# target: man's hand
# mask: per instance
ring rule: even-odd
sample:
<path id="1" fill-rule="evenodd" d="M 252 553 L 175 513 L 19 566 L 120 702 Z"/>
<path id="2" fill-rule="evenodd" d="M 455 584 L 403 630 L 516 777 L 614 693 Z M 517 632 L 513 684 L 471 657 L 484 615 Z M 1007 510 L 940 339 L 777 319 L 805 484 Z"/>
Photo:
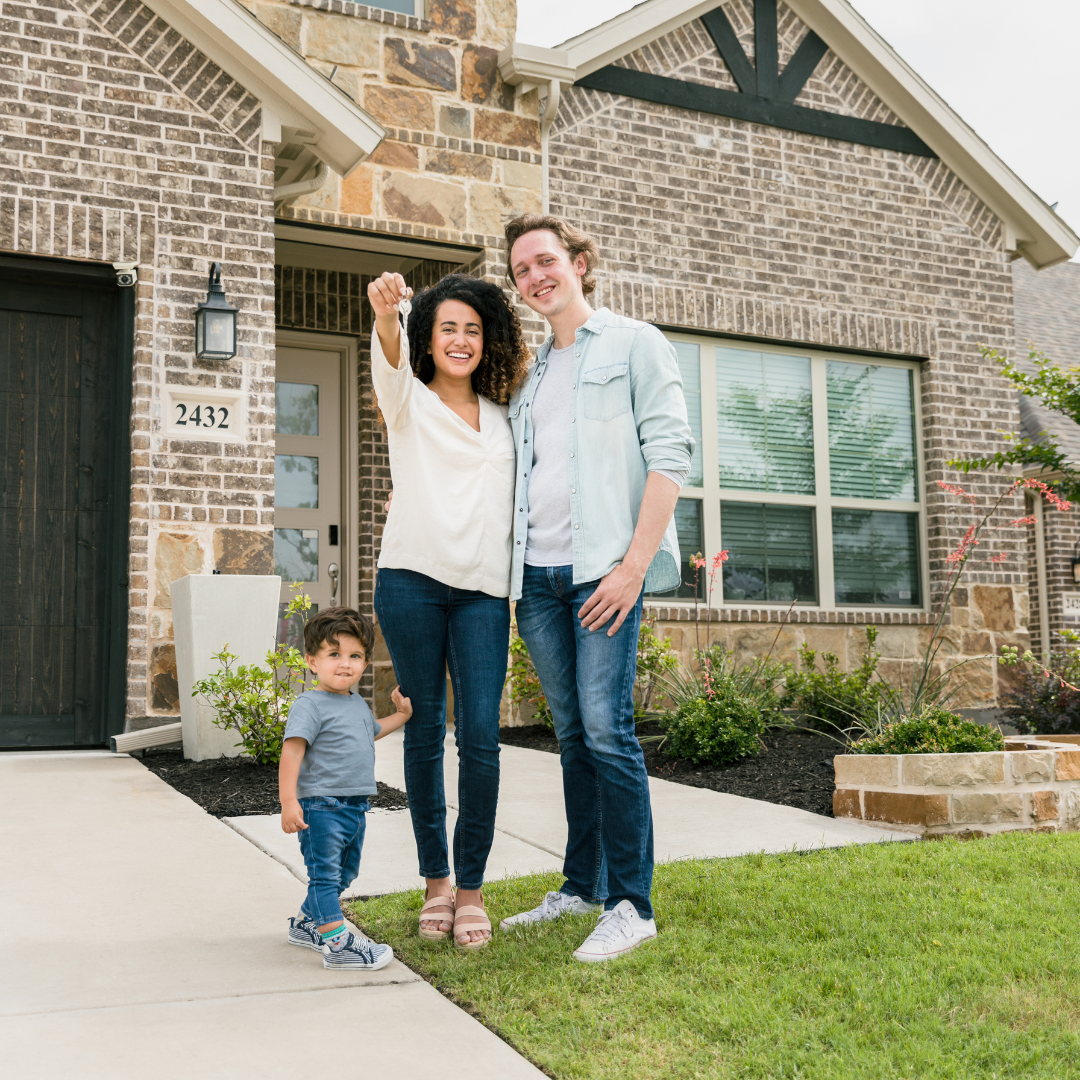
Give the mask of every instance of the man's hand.
<path id="1" fill-rule="evenodd" d="M 288 834 L 296 833 L 309 827 L 304 821 L 303 811 L 298 801 L 294 799 L 290 802 L 282 804 L 281 822 L 283 831 Z"/>
<path id="2" fill-rule="evenodd" d="M 621 563 L 602 579 L 594 592 L 579 609 L 578 615 L 584 628 L 591 632 L 603 627 L 614 615 L 616 619 L 608 631 L 608 636 L 614 636 L 636 604 L 643 586 L 644 572 L 637 572 L 625 563 Z"/>

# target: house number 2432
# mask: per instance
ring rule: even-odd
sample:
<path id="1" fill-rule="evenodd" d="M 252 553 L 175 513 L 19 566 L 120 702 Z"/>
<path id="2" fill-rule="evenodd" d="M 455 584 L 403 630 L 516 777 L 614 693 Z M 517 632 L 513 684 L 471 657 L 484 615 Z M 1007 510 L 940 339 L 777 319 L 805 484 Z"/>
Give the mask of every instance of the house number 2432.
<path id="1" fill-rule="evenodd" d="M 191 426 L 204 428 L 228 429 L 229 408 L 223 406 L 199 405 L 190 410 L 188 405 L 181 403 L 176 403 L 175 407 L 179 411 L 179 415 L 175 421 L 176 426 Z"/>

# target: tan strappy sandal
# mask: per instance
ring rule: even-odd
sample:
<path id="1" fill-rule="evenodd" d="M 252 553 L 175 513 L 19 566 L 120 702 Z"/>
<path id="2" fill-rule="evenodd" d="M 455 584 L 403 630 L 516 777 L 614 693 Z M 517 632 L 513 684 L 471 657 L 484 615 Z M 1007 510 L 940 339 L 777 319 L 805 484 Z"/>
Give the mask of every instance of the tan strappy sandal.
<path id="1" fill-rule="evenodd" d="M 455 915 L 455 905 L 453 895 L 442 894 L 432 897 L 424 902 L 419 917 L 419 921 L 439 921 L 453 924 Z M 448 937 L 452 930 L 431 930 L 419 925 L 419 936 L 427 940 L 440 941 Z"/>
<path id="2" fill-rule="evenodd" d="M 476 950 L 486 947 L 491 939 L 492 925 L 484 908 L 473 905 L 455 906 L 454 927 L 453 925 L 454 943 L 458 948 L 466 950 Z M 461 942 L 457 936 L 463 932 L 484 930 L 488 931 L 488 936 L 479 940 Z M 468 925 L 458 925 L 464 919 L 470 920 Z"/>

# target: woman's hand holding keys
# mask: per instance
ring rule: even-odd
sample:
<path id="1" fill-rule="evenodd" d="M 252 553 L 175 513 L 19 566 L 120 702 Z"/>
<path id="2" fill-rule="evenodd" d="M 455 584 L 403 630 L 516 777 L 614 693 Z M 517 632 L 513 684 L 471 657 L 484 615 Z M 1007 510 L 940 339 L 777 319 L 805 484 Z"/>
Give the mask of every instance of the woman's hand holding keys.
<path id="1" fill-rule="evenodd" d="M 376 329 L 384 355 L 392 366 L 396 368 L 400 365 L 401 359 L 400 325 L 398 315 L 400 302 L 412 297 L 412 289 L 407 286 L 402 275 L 398 273 L 385 272 L 380 276 L 374 279 L 368 284 L 368 297 L 374 313 Z"/>

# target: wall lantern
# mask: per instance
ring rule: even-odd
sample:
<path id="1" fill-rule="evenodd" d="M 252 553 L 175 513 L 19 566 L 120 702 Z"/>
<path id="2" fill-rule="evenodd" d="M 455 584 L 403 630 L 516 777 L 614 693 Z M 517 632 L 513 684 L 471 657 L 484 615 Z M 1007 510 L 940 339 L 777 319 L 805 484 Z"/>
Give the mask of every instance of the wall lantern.
<path id="1" fill-rule="evenodd" d="M 213 262 L 210 269 L 206 301 L 198 305 L 195 318 L 196 357 L 200 359 L 228 360 L 237 354 L 237 309 L 228 304 L 221 282 L 221 263 Z"/>
<path id="2" fill-rule="evenodd" d="M 1080 585 L 1080 543 L 1079 541 L 1074 549 L 1074 555 L 1071 561 L 1071 568 L 1073 580 L 1076 584 Z"/>

